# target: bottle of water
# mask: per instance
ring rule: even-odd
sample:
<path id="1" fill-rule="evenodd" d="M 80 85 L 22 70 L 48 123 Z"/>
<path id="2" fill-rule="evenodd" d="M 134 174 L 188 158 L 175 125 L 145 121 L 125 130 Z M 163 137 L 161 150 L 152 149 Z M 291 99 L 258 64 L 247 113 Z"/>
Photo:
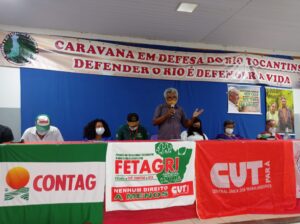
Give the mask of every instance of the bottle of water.
<path id="1" fill-rule="evenodd" d="M 282 139 L 287 140 L 289 139 L 289 131 L 288 127 L 285 128 L 284 138 Z"/>

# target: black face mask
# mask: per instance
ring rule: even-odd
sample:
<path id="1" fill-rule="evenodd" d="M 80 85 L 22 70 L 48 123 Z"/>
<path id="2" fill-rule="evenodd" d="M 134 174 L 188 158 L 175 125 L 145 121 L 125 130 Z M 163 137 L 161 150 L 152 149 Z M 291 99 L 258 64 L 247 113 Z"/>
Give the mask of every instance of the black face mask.
<path id="1" fill-rule="evenodd" d="M 199 131 L 200 129 L 200 127 L 196 127 L 192 126 L 190 129 L 193 131 Z"/>

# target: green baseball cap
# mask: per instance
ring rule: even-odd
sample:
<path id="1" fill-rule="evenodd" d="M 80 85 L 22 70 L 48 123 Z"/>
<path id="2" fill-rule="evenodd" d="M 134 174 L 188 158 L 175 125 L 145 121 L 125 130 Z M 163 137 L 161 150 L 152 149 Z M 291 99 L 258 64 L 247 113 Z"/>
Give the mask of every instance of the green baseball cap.
<path id="1" fill-rule="evenodd" d="M 44 114 L 41 114 L 37 116 L 36 121 L 36 129 L 39 131 L 48 131 L 50 128 L 50 119 L 48 115 Z"/>

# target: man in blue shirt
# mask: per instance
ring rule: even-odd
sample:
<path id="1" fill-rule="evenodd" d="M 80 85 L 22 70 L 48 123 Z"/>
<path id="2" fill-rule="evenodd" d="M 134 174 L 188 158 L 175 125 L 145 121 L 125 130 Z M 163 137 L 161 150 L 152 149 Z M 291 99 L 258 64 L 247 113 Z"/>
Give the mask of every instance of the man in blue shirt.
<path id="1" fill-rule="evenodd" d="M 199 110 L 198 108 L 195 110 L 191 119 L 187 119 L 184 110 L 177 104 L 178 98 L 178 93 L 177 89 L 173 88 L 169 88 L 164 91 L 165 104 L 158 105 L 154 113 L 153 120 L 153 124 L 158 126 L 159 130 L 158 135 L 158 139 L 163 140 L 180 139 L 181 125 L 187 128 L 193 124 L 193 120 L 201 114 L 203 113 L 203 109 Z"/>

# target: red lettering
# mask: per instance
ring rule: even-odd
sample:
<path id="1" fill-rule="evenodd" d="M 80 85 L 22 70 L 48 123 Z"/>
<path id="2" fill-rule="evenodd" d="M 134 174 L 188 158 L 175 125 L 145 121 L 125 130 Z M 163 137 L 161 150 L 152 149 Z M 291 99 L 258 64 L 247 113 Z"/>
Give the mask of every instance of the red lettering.
<path id="1" fill-rule="evenodd" d="M 180 162 L 179 157 L 176 157 L 175 160 L 175 170 L 178 171 L 179 169 L 179 160 Z"/>
<path id="2" fill-rule="evenodd" d="M 173 169 L 174 161 L 172 158 L 166 158 L 165 161 L 165 172 L 174 172 L 174 167 Z"/>
<path id="3" fill-rule="evenodd" d="M 65 49 L 67 52 L 67 50 L 74 51 L 75 51 L 75 50 L 71 42 L 68 42 L 68 43 Z"/>
<path id="4" fill-rule="evenodd" d="M 163 160 L 161 159 L 155 159 L 152 164 L 152 169 L 155 173 L 159 173 L 163 171 L 164 166 L 163 164 Z"/>
<path id="5" fill-rule="evenodd" d="M 133 173 L 136 174 L 137 172 L 137 164 L 141 161 L 137 160 L 133 160 L 131 161 L 133 164 Z"/>
<path id="6" fill-rule="evenodd" d="M 94 189 L 96 185 L 96 180 L 94 179 L 96 179 L 95 175 L 91 174 L 89 174 L 86 178 L 86 180 L 85 185 L 87 190 L 92 190 Z"/>
<path id="7" fill-rule="evenodd" d="M 73 67 L 76 68 L 83 68 L 84 64 L 84 61 L 82 59 L 76 58 L 74 59 L 74 63 Z"/>
<path id="8" fill-rule="evenodd" d="M 75 175 L 66 175 L 69 179 L 69 185 L 68 190 L 72 190 L 73 180 L 75 177 Z"/>
<path id="9" fill-rule="evenodd" d="M 78 189 L 82 190 L 85 190 L 84 185 L 83 175 L 78 175 L 74 190 L 80 190 Z"/>
<path id="10" fill-rule="evenodd" d="M 56 178 L 55 191 L 62 190 L 66 190 L 66 177 L 65 175 L 59 176 L 61 175 L 57 175 Z"/>
<path id="11" fill-rule="evenodd" d="M 106 48 L 106 47 L 97 46 L 97 49 L 100 55 L 103 54 L 103 53 Z"/>
<path id="12" fill-rule="evenodd" d="M 124 163 L 124 170 L 123 168 L 124 174 L 130 174 L 130 167 L 131 169 L 130 164 L 130 160 L 125 160 Z"/>
<path id="13" fill-rule="evenodd" d="M 46 175 L 43 180 L 43 189 L 46 191 L 50 191 L 54 188 L 55 184 L 55 180 L 53 176 L 51 175 Z"/>
<path id="14" fill-rule="evenodd" d="M 145 172 L 147 173 L 151 173 L 150 167 L 149 164 L 147 160 L 144 160 L 141 166 L 140 172 L 139 173 L 141 174 Z"/>
<path id="15" fill-rule="evenodd" d="M 119 170 L 122 169 L 122 160 L 115 160 L 115 173 L 118 174 L 119 174 Z"/>
<path id="16" fill-rule="evenodd" d="M 55 47 L 60 50 L 62 50 L 64 45 L 64 41 L 60 40 L 59 40 L 55 42 Z"/>
<path id="17" fill-rule="evenodd" d="M 96 52 L 93 45 L 90 45 L 90 46 L 87 52 L 88 53 L 96 54 Z"/>
<path id="18" fill-rule="evenodd" d="M 84 46 L 85 48 L 84 44 L 79 43 L 78 42 L 77 47 L 76 51 L 78 52 L 80 52 L 84 53 L 85 51 Z"/>
<path id="19" fill-rule="evenodd" d="M 38 175 L 34 180 L 33 182 L 33 186 L 34 190 L 38 191 L 39 192 L 43 191 L 42 190 L 42 188 L 38 186 L 38 181 L 44 177 L 42 175 Z"/>

